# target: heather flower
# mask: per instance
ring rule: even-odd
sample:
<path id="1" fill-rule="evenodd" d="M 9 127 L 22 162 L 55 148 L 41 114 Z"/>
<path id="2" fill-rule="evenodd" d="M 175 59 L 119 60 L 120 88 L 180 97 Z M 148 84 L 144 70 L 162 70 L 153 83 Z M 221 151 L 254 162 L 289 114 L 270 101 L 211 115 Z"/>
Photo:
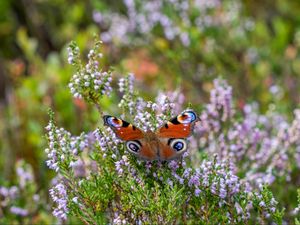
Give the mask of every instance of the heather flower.
<path id="1" fill-rule="evenodd" d="M 230 119 L 233 113 L 232 108 L 232 89 L 226 82 L 226 81 L 219 79 L 215 79 L 214 82 L 214 87 L 215 87 L 210 93 L 210 101 L 211 103 L 207 105 L 207 109 L 209 113 L 210 114 L 215 117 L 219 117 L 223 121 Z M 221 111 L 223 115 L 219 116 L 219 114 Z"/>
<path id="2" fill-rule="evenodd" d="M 122 164 L 124 164 L 123 160 L 119 160 L 121 161 L 116 161 L 115 164 L 116 170 L 119 175 L 122 175 L 123 171 L 122 166 Z"/>
<path id="3" fill-rule="evenodd" d="M 79 47 L 77 46 L 73 48 L 69 47 L 67 48 L 68 54 L 68 63 L 71 64 L 75 64 L 78 59 L 79 53 Z"/>
<path id="4" fill-rule="evenodd" d="M 19 161 L 16 166 L 17 166 L 16 170 L 17 176 L 18 174 L 19 184 L 21 189 L 24 189 L 28 183 L 32 182 L 34 178 L 33 179 L 33 174 L 31 168 L 27 165 L 26 165 L 24 161 Z"/>
<path id="5" fill-rule="evenodd" d="M 205 147 L 205 151 L 211 154 L 217 153 L 220 158 L 229 159 L 236 164 L 235 169 L 245 173 L 245 181 L 250 181 L 252 185 L 267 184 L 272 184 L 279 177 L 285 177 L 288 181 L 290 178 L 291 168 L 290 161 L 298 158 L 296 137 L 298 136 L 297 130 L 297 116 L 290 127 L 286 119 L 271 110 L 265 115 L 258 114 L 258 106 L 254 104 L 250 105 L 245 105 L 243 119 L 238 122 L 235 119 L 234 108 L 231 100 L 232 96 L 231 89 L 224 81 L 216 80 L 214 89 L 212 89 L 211 100 L 206 109 L 200 114 L 201 126 L 196 126 L 195 132 L 199 135 L 194 137 L 208 136 L 206 140 L 202 138 L 200 142 L 194 139 L 191 142 L 193 147 Z M 224 118 L 231 125 L 225 130 L 221 130 Z M 292 151 L 293 147 L 297 150 Z M 290 146 L 295 145 L 295 147 Z"/>
<path id="6" fill-rule="evenodd" d="M 114 221 L 113 219 L 113 224 L 121 225 L 126 224 L 128 224 L 127 220 L 121 215 L 119 215 L 116 213 L 115 212 Z"/>
<path id="7" fill-rule="evenodd" d="M 135 101 L 135 97 L 133 91 L 134 78 L 134 74 L 130 73 L 131 74 L 128 74 L 126 78 L 121 78 L 119 81 L 119 91 L 124 94 L 118 106 L 121 108 L 125 108 L 123 109 L 128 110 L 131 115 L 134 114 L 137 104 Z"/>
<path id="8" fill-rule="evenodd" d="M 206 29 L 217 26 L 222 27 L 227 27 L 232 30 L 236 36 L 243 33 L 247 30 L 251 29 L 251 21 L 248 17 L 243 21 L 239 16 L 239 8 L 241 7 L 239 3 L 229 1 L 230 4 L 221 4 L 220 1 L 208 1 L 208 3 L 204 3 L 201 1 L 163 1 L 153 1 L 143 4 L 139 4 L 134 0 L 130 1 L 126 0 L 124 4 L 126 7 L 126 12 L 127 16 L 122 15 L 122 13 L 114 12 L 101 12 L 93 11 L 93 20 L 101 27 L 106 28 L 104 32 L 101 33 L 101 39 L 105 42 L 111 42 L 127 44 L 130 37 L 137 33 L 141 34 L 144 39 L 139 38 L 139 42 L 145 41 L 152 37 L 151 33 L 155 32 L 155 27 L 160 26 L 162 29 L 162 34 L 167 40 L 171 41 L 178 40 L 184 47 L 189 47 L 191 44 L 190 30 L 201 32 Z M 222 8 L 222 14 L 218 13 L 219 8 Z M 190 18 L 195 17 L 195 24 Z M 165 8 L 168 8 L 168 13 L 166 13 Z"/>
<path id="9" fill-rule="evenodd" d="M 42 192 L 38 192 L 38 187 L 35 181 L 31 165 L 27 163 L 23 160 L 16 161 L 15 167 L 16 177 L 14 181 L 13 180 L 14 185 L 9 186 L 5 187 L 4 186 L 0 186 L 0 224 L 15 223 L 29 221 L 32 217 L 33 214 L 37 220 L 43 215 L 45 219 L 51 223 L 55 221 L 53 219 L 51 216 L 47 216 L 49 206 L 45 200 L 46 199 Z"/>
<path id="10" fill-rule="evenodd" d="M 39 202 L 40 198 L 40 195 L 38 194 L 34 194 L 33 197 L 33 199 L 36 203 Z"/>
<path id="11" fill-rule="evenodd" d="M 67 219 L 67 213 L 69 212 L 68 205 L 68 200 L 67 191 L 65 186 L 63 183 L 59 183 L 51 189 L 50 190 L 49 192 L 52 199 L 55 202 L 56 206 L 53 211 L 53 215 L 60 219 L 65 220 Z"/>
<path id="12" fill-rule="evenodd" d="M 51 118 L 48 125 L 46 129 L 48 132 L 48 138 L 49 144 L 45 151 L 48 157 L 46 163 L 49 168 L 55 170 L 57 173 L 59 170 L 59 165 L 65 165 L 68 167 L 75 167 L 78 169 L 80 168 L 79 164 L 83 161 L 78 161 L 77 156 L 87 148 L 93 146 L 96 140 L 99 135 L 99 133 L 97 137 L 97 130 L 89 134 L 85 134 L 83 133 L 79 136 L 72 136 L 70 132 L 67 131 L 62 128 L 57 128 L 53 120 L 53 115 L 50 111 Z M 79 169 L 77 174 L 83 175 L 81 171 L 79 174 Z M 91 137 L 95 135 L 95 137 Z"/>
<path id="13" fill-rule="evenodd" d="M 1 186 L 0 187 L 0 195 L 1 195 L 5 198 L 15 199 L 18 195 L 19 191 L 18 187 L 14 186 L 13 186 L 9 188 Z"/>
<path id="14" fill-rule="evenodd" d="M 149 130 L 154 131 L 174 115 L 174 111 L 179 114 L 182 110 L 182 106 L 184 98 L 178 91 L 174 92 L 169 92 L 165 94 L 161 92 L 157 95 L 156 102 L 146 101 L 139 97 L 134 94 L 133 90 L 134 74 L 130 74 L 125 78 L 121 78 L 119 81 L 119 90 L 123 95 L 119 105 L 124 111 L 128 110 L 130 115 L 133 117 L 134 124 L 141 129 L 145 131 Z M 175 105 L 177 106 L 175 110 Z"/>
<path id="15" fill-rule="evenodd" d="M 195 189 L 195 193 L 194 191 L 195 195 L 196 196 L 198 197 L 200 195 L 201 191 L 200 189 Z"/>
<path id="16" fill-rule="evenodd" d="M 193 175 L 190 179 L 188 183 L 188 184 L 191 188 L 192 185 L 198 186 L 200 184 L 199 181 L 199 177 L 197 175 Z"/>
<path id="17" fill-rule="evenodd" d="M 59 219 L 66 220 L 68 215 L 74 215 L 87 223 L 110 223 L 121 224 L 160 223 L 164 224 L 181 223 L 192 223 L 197 220 L 201 223 L 247 223 L 256 222 L 256 217 L 263 221 L 280 223 L 281 214 L 277 202 L 270 191 L 266 188 L 257 189 L 259 184 L 275 182 L 278 176 L 282 177 L 291 173 L 290 162 L 296 158 L 296 150 L 297 139 L 292 137 L 297 136 L 297 117 L 291 127 L 287 119 L 271 111 L 261 116 L 256 105 L 246 105 L 240 115 L 234 107 L 232 96 L 233 89 L 223 79 L 216 79 L 210 97 L 210 102 L 204 106 L 200 116 L 201 120 L 195 130 L 196 135 L 191 138 L 193 143 L 182 158 L 167 162 L 155 161 L 151 162 L 140 160 L 127 152 L 122 140 L 108 127 L 103 127 L 101 122 L 94 131 L 75 136 L 64 129 L 56 127 L 52 114 L 47 130 L 48 147 L 46 151 L 48 156 L 47 165 L 58 174 L 57 182 L 49 192 L 55 205 L 53 213 Z M 114 90 L 121 99 L 118 105 L 121 112 L 121 117 L 144 131 L 155 130 L 185 108 L 184 96 L 178 91 L 172 92 L 159 92 L 154 101 L 146 101 L 134 91 L 134 74 L 130 74 L 118 80 L 119 90 Z M 101 104 L 97 101 L 104 93 L 99 80 L 104 73 L 101 70 L 97 59 L 101 57 L 94 48 L 89 52 L 87 66 L 79 63 L 75 51 L 72 56 L 75 65 L 81 65 L 80 74 L 72 78 L 73 88 L 83 99 L 95 103 L 101 115 Z M 183 42 L 191 39 L 181 35 L 177 24 L 159 10 L 161 17 L 146 15 L 143 20 L 151 18 L 154 25 L 160 22 L 168 39 L 181 38 Z M 131 17 L 136 17 L 140 6 L 131 0 L 124 2 L 129 14 L 127 19 L 131 29 L 135 29 L 143 19 L 131 21 Z M 173 0 L 175 9 L 182 12 L 182 18 L 186 17 L 190 4 Z M 159 0 L 144 4 L 150 13 L 152 6 L 160 10 L 163 6 Z M 182 19 L 184 26 L 189 26 L 187 19 Z M 102 14 L 96 19 L 104 20 L 106 15 Z M 223 23 L 220 21 L 211 21 L 211 24 Z M 96 89 L 103 93 L 97 96 Z M 92 166 L 94 172 L 90 173 Z M 128 28 L 124 27 L 122 32 Z"/>
<path id="18" fill-rule="evenodd" d="M 13 205 L 10 209 L 10 212 L 16 215 L 22 216 L 23 217 L 28 215 L 28 210 L 18 207 L 14 206 Z"/>
<path id="19" fill-rule="evenodd" d="M 170 168 L 175 171 L 177 171 L 175 170 L 179 168 L 178 162 L 176 160 L 172 160 L 171 162 L 170 160 L 168 167 L 169 165 L 169 169 Z"/>
<path id="20" fill-rule="evenodd" d="M 77 177 L 85 177 L 86 175 L 86 165 L 85 165 L 83 160 L 79 159 L 77 161 L 73 162 L 73 160 L 70 164 L 70 168 L 71 166 L 74 172 L 74 176 Z"/>
<path id="21" fill-rule="evenodd" d="M 237 214 L 242 214 L 243 213 L 243 209 L 242 208 L 238 202 L 235 203 L 235 208 L 237 212 Z"/>
<path id="22" fill-rule="evenodd" d="M 78 47 L 75 43 L 71 43 L 70 47 L 68 48 L 69 52 L 69 60 L 73 64 L 77 66 L 77 70 L 71 79 L 69 86 L 71 92 L 75 98 L 83 98 L 98 105 L 98 101 L 104 94 L 109 96 L 112 90 L 111 85 L 112 77 L 112 73 L 109 71 L 102 71 L 99 65 L 99 60 L 103 57 L 99 50 L 101 42 L 97 41 L 94 47 L 88 54 L 88 63 L 83 67 L 80 60 L 80 55 Z"/>

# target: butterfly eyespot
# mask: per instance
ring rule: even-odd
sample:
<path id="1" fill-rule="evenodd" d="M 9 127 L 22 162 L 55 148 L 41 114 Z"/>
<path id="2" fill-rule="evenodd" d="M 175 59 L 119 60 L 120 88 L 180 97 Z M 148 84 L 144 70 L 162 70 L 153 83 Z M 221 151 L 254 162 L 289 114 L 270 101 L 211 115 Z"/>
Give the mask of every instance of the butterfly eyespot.
<path id="1" fill-rule="evenodd" d="M 178 152 L 183 151 L 187 149 L 187 144 L 185 140 L 181 139 L 173 139 L 170 144 L 170 147 L 176 151 Z"/>
<path id="2" fill-rule="evenodd" d="M 118 119 L 114 117 L 108 117 L 106 120 L 108 124 L 114 127 L 118 127 L 116 128 L 121 127 L 122 127 L 122 120 Z"/>
<path id="3" fill-rule="evenodd" d="M 186 111 L 188 112 L 184 112 L 182 115 L 178 116 L 177 120 L 181 123 L 186 124 L 190 123 L 196 120 L 197 116 L 196 115 L 193 111 Z"/>
<path id="4" fill-rule="evenodd" d="M 128 141 L 126 144 L 127 149 L 132 152 L 136 153 L 141 149 L 141 145 L 136 141 Z"/>

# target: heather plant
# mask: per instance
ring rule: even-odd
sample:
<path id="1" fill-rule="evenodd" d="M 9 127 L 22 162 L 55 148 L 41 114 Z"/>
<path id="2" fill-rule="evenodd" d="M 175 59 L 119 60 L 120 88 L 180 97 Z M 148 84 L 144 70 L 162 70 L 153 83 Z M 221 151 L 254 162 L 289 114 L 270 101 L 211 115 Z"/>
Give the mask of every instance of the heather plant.
<path id="1" fill-rule="evenodd" d="M 38 186 L 36 181 L 34 177 L 33 171 L 31 166 L 23 160 L 16 161 L 16 166 L 15 170 L 16 176 L 15 182 L 1 186 L 0 187 L 0 224 L 51 224 L 57 221 L 56 219 L 52 217 L 50 213 L 51 207 L 46 200 L 47 192 L 45 192 L 38 190 Z"/>
<path id="2" fill-rule="evenodd" d="M 254 103 L 245 105 L 242 110 L 242 116 L 236 115 L 237 111 L 233 106 L 232 93 L 232 88 L 223 80 L 218 79 L 214 81 L 214 89 L 211 90 L 210 102 L 201 113 L 200 118 L 202 122 L 197 131 L 200 137 L 205 135 L 208 138 L 202 138 L 200 142 L 196 139 L 192 141 L 201 149 L 210 154 L 218 154 L 221 158 L 230 159 L 235 162 L 237 172 L 250 182 L 254 182 L 257 185 L 264 183 L 272 184 L 276 179 L 282 178 L 290 182 L 293 178 L 290 175 L 299 173 L 299 109 L 294 109 L 294 118 L 291 122 L 284 116 L 276 112 L 275 105 L 271 105 L 266 114 L 262 115 L 258 113 L 258 105 Z"/>
<path id="3" fill-rule="evenodd" d="M 242 102 L 246 98 L 262 103 L 262 110 L 267 110 L 266 106 L 272 102 L 280 102 L 282 108 L 290 110 L 297 106 L 299 93 L 298 87 L 299 67 L 299 22 L 292 16 L 286 16 L 297 8 L 300 4 L 284 4 L 277 2 L 267 6 L 268 10 L 261 10 L 263 6 L 255 10 L 255 4 L 250 2 L 227 0 L 222 1 L 216 0 L 202 1 L 194 0 L 190 1 L 184 0 L 156 0 L 145 3 L 139 0 L 122 0 L 115 4 L 107 4 L 103 2 L 92 1 L 94 7 L 93 18 L 100 28 L 100 34 L 103 41 L 112 46 L 117 46 L 119 54 L 115 54 L 122 61 L 122 65 L 146 80 L 150 80 L 153 75 L 164 75 L 175 79 L 165 79 L 168 84 L 184 86 L 189 91 L 185 94 L 195 102 L 200 103 L 204 97 L 211 81 L 221 74 L 230 79 L 232 86 L 237 89 L 235 93 Z M 268 20 L 271 10 L 272 18 Z M 147 65 L 147 69 L 140 68 Z M 137 62 L 141 66 L 136 66 Z"/>
<path id="4" fill-rule="evenodd" d="M 53 213 L 59 220 L 66 220 L 72 215 L 89 224 L 111 223 L 116 224 L 146 224 L 197 223 L 203 224 L 228 223 L 240 224 L 255 223 L 271 223 L 282 224 L 284 211 L 271 191 L 273 182 L 277 182 L 277 177 L 288 177 L 290 169 L 297 170 L 297 154 L 295 150 L 297 143 L 295 139 L 287 140 L 290 144 L 283 148 L 282 133 L 276 133 L 280 128 L 279 121 L 285 121 L 273 111 L 265 116 L 252 112 L 250 104 L 245 107 L 246 112 L 237 113 L 232 100 L 232 88 L 223 79 L 216 79 L 211 94 L 210 103 L 204 106 L 199 114 L 200 120 L 196 125 L 194 136 L 190 138 L 190 147 L 183 157 L 172 161 L 147 161 L 141 160 L 127 152 L 121 140 L 117 138 L 110 128 L 103 126 L 100 115 L 103 115 L 106 102 L 111 100 L 115 104 L 113 116 L 117 114 L 144 130 L 155 130 L 172 117 L 187 108 L 199 109 L 196 105 L 185 105 L 184 96 L 178 91 L 166 93 L 160 92 L 153 102 L 142 98 L 134 88 L 134 75 L 130 74 L 121 78 L 116 82 L 111 78 L 117 75 L 110 70 L 106 71 L 101 66 L 100 42 L 96 41 L 94 48 L 88 54 L 88 63 L 83 65 L 79 49 L 74 42 L 69 46 L 69 62 L 75 66 L 75 72 L 69 84 L 70 90 L 74 97 L 82 99 L 95 105 L 99 112 L 99 124 L 92 130 L 77 136 L 58 126 L 55 121 L 55 114 L 50 110 L 50 121 L 46 128 L 48 144 L 46 151 L 48 157 L 47 166 L 58 174 L 50 191 L 50 195 L 54 203 Z M 290 134 L 297 135 L 297 122 L 292 122 L 293 126 L 285 126 Z M 263 144 L 271 139 L 281 147 L 268 148 Z M 289 154 L 285 162 L 276 158 L 285 154 Z M 113 83 L 118 83 L 120 89 L 112 88 Z M 273 179 L 268 179 L 271 174 L 275 174 Z M 253 175 L 261 178 L 254 180 Z M 261 154 L 267 159 L 260 159 Z M 288 215 L 287 219 L 294 217 Z M 114 96 L 120 96 L 119 100 Z"/>
<path id="5" fill-rule="evenodd" d="M 83 221 L 94 223 L 169 223 L 172 219 L 178 223 L 198 222 L 203 224 L 212 223 L 280 223 L 281 218 L 288 224 L 299 223 L 299 203 L 295 196 L 300 183 L 299 178 L 300 153 L 299 146 L 299 108 L 299 73 L 300 69 L 299 50 L 300 39 L 298 13 L 300 5 L 295 1 L 258 2 L 244 1 L 152 0 L 146 3 L 139 0 L 113 1 L 84 1 L 73 4 L 60 0 L 52 1 L 47 0 L 41 1 L 32 0 L 15 5 L 13 1 L 3 1 L 0 7 L 2 13 L 0 24 L 4 28 L 1 36 L 0 75 L 0 203 L 0 224 L 46 224 L 61 223 L 78 224 L 76 217 Z M 146 162 L 138 159 L 128 153 L 120 140 L 115 137 L 109 128 L 103 127 L 102 114 L 108 114 L 119 117 L 132 123 L 141 129 L 154 131 L 168 120 L 187 109 L 193 109 L 201 119 L 196 125 L 193 136 L 188 138 L 189 144 L 188 153 L 174 162 Z M 84 59 L 80 54 L 90 48 L 91 33 L 98 33 L 105 44 L 100 52 L 100 41 Z M 55 128 L 47 132 L 47 139 L 42 137 L 48 120 L 47 111 L 49 107 L 56 113 L 50 112 L 50 125 Z M 75 38 L 80 50 L 74 42 L 68 49 L 63 46 L 71 39 Z M 17 169 L 13 169 L 16 161 L 22 158 L 27 162 L 17 162 Z M 58 219 L 67 221 L 59 222 L 51 215 L 50 210 Z M 233 185 L 227 179 L 238 180 Z M 170 198 L 174 209 L 169 209 Z M 75 71 L 70 79 L 72 65 Z M 39 149 L 44 149 L 49 145 L 45 154 Z M 231 192 L 231 186 L 240 187 Z M 48 198 L 52 199 L 53 207 L 48 202 Z M 136 222 L 131 217 L 141 219 Z"/>

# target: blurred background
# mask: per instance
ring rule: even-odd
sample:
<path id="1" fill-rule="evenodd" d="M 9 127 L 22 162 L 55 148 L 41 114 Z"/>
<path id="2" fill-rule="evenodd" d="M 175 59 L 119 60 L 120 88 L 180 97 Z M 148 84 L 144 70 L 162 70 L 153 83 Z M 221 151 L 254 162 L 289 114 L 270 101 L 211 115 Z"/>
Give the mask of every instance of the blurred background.
<path id="1" fill-rule="evenodd" d="M 120 77 L 130 72 L 135 74 L 141 95 L 150 101 L 161 90 L 181 90 L 185 95 L 187 100 L 195 104 L 202 104 L 208 101 L 213 79 L 222 76 L 233 88 L 233 94 L 236 100 L 236 105 L 241 108 L 248 102 L 257 101 L 262 112 L 266 111 L 271 103 L 280 112 L 291 118 L 293 109 L 299 106 L 300 62 L 300 1 L 279 1 L 263 0 L 258 2 L 247 0 L 240 1 L 224 0 L 153 0 L 149 1 L 135 0 L 91 0 L 87 1 L 69 0 L 2 0 L 0 4 L 0 179 L 0 185 L 12 185 L 15 181 L 14 164 L 22 158 L 32 166 L 38 190 L 46 190 L 52 177 L 45 164 L 45 145 L 44 130 L 49 118 L 47 112 L 49 107 L 55 110 L 58 124 L 75 134 L 93 129 L 99 121 L 99 115 L 93 107 L 81 101 L 72 98 L 67 86 L 73 70 L 67 61 L 67 47 L 70 41 L 76 41 L 85 54 L 92 47 L 94 34 L 99 35 L 103 42 L 103 68 L 113 67 L 115 76 Z"/>

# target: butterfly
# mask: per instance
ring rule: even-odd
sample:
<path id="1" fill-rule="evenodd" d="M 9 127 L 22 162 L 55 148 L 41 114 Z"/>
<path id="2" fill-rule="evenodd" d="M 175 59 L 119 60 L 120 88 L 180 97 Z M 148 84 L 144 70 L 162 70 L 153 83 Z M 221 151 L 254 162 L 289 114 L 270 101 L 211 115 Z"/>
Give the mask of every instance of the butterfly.
<path id="1" fill-rule="evenodd" d="M 125 121 L 112 116 L 108 115 L 103 116 L 104 124 L 105 125 L 111 128 L 118 138 L 126 142 L 126 146 L 127 150 L 142 159 L 151 161 L 154 160 L 166 161 L 180 157 L 187 149 L 187 142 L 185 138 L 189 137 L 193 130 L 194 125 L 199 119 L 195 112 L 191 110 L 187 110 L 175 117 L 159 128 L 158 128 L 156 132 L 148 131 L 144 132 L 135 126 Z"/>

